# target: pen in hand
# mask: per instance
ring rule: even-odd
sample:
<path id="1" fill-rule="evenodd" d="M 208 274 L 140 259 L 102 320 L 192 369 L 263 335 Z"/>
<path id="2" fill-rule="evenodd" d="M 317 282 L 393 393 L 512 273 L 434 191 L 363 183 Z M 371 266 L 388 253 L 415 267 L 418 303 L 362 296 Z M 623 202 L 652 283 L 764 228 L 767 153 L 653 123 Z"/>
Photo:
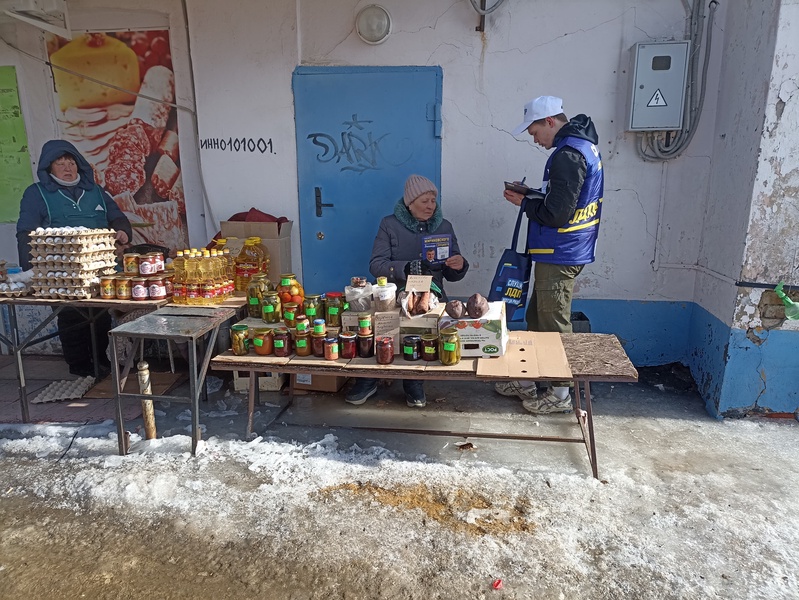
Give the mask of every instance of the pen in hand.
<path id="1" fill-rule="evenodd" d="M 526 180 L 526 176 L 525 177 L 524 176 L 520 182 L 520 185 L 524 185 Z"/>

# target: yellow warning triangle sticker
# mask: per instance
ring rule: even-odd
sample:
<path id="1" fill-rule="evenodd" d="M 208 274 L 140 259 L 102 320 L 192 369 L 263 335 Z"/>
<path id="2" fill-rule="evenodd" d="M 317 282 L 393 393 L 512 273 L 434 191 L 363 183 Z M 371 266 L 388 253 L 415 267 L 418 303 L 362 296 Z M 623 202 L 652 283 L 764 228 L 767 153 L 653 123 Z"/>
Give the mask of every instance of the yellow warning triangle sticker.
<path id="1" fill-rule="evenodd" d="M 664 98 L 660 89 L 657 89 L 649 101 L 647 107 L 667 106 L 667 103 Z"/>

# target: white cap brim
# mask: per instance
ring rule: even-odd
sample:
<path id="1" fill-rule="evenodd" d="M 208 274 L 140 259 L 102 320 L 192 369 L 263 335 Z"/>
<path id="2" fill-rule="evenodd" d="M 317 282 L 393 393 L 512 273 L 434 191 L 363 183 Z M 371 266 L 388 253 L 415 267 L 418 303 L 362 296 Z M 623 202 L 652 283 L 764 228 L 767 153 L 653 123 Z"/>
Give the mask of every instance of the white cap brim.
<path id="1" fill-rule="evenodd" d="M 526 131 L 533 122 L 532 120 L 528 121 L 525 121 L 515 128 L 512 132 L 512 136 L 517 136 Z"/>

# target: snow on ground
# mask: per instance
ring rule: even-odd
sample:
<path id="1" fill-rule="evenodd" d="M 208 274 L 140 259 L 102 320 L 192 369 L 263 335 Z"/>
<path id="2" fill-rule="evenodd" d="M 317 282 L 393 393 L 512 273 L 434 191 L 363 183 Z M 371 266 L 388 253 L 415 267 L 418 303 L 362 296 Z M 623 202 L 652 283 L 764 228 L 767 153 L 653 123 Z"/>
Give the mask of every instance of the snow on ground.
<path id="1" fill-rule="evenodd" d="M 337 435 L 322 432 L 311 444 L 262 437 L 249 442 L 213 437 L 202 443 L 197 458 L 189 456 L 190 438 L 177 436 L 146 442 L 133 435 L 133 454 L 120 458 L 113 423 L 83 427 L 0 424 L 0 499 L 23 499 L 85 515 L 170 527 L 213 545 L 256 539 L 262 561 L 273 560 L 271 577 L 291 579 L 293 567 L 313 571 L 315 592 L 291 597 L 346 598 L 798 598 L 799 586 L 795 566 L 799 558 L 799 460 L 796 456 L 796 422 L 682 420 L 603 416 L 598 419 L 602 481 L 591 478 L 586 471 L 506 467 L 500 464 L 434 460 L 421 456 L 402 456 L 381 446 L 340 445 Z M 502 589 L 494 590 L 491 583 L 502 579 Z"/>

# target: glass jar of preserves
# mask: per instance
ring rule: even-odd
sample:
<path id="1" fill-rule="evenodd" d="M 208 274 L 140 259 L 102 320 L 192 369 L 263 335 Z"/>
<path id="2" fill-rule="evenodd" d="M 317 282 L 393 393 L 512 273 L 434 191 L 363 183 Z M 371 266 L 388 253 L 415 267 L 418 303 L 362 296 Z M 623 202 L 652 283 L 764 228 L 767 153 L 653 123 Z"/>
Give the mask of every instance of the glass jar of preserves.
<path id="1" fill-rule="evenodd" d="M 162 300 L 166 298 L 166 289 L 163 276 L 158 275 L 156 276 L 152 276 L 147 279 L 148 287 L 149 300 Z"/>
<path id="2" fill-rule="evenodd" d="M 140 256 L 139 263 L 139 275 L 154 275 L 157 271 L 157 258 L 153 253 L 149 253 L 144 255 Z"/>
<path id="3" fill-rule="evenodd" d="M 459 363 L 461 356 L 460 338 L 456 328 L 451 327 L 443 329 L 439 332 L 439 359 L 442 364 L 446 366 L 451 366 Z"/>
<path id="4" fill-rule="evenodd" d="M 359 335 L 357 336 L 358 354 L 359 358 L 370 358 L 374 357 L 374 335 L 363 336 Z"/>
<path id="5" fill-rule="evenodd" d="M 368 335 L 372 334 L 372 315 L 369 313 L 361 313 L 358 317 L 358 333 L 361 335 Z"/>
<path id="6" fill-rule="evenodd" d="M 407 361 L 416 361 L 421 359 L 421 337 L 417 335 L 409 335 L 404 337 L 403 336 L 402 345 L 403 358 Z"/>
<path id="7" fill-rule="evenodd" d="M 308 316 L 309 320 L 312 321 L 319 317 L 324 317 L 322 310 L 322 301 L 320 295 L 306 295 L 303 301 L 303 313 Z"/>
<path id="8" fill-rule="evenodd" d="M 354 359 L 357 355 L 357 347 L 356 334 L 353 332 L 341 332 L 339 336 L 340 350 L 340 357 L 346 359 Z"/>
<path id="9" fill-rule="evenodd" d="M 302 332 L 296 331 L 294 338 L 294 343 L 296 355 L 301 357 L 310 356 L 312 353 L 312 347 L 310 341 L 310 334 L 307 330 Z"/>
<path id="10" fill-rule="evenodd" d="M 238 325 L 232 325 L 230 329 L 231 345 L 231 349 L 234 355 L 239 356 L 247 355 L 249 351 L 249 329 L 247 325 L 236 324 Z"/>
<path id="11" fill-rule="evenodd" d="M 117 299 L 127 300 L 131 300 L 131 277 L 120 275 L 115 278 L 115 294 Z"/>
<path id="12" fill-rule="evenodd" d="M 254 328 L 252 343 L 256 354 L 261 355 L 271 355 L 274 351 L 274 343 L 273 330 L 270 328 Z"/>
<path id="13" fill-rule="evenodd" d="M 308 318 L 305 314 L 295 315 L 295 328 L 298 333 L 310 333 L 310 327 Z"/>
<path id="14" fill-rule="evenodd" d="M 287 328 L 294 328 L 296 323 L 296 318 L 297 314 L 298 304 L 294 302 L 283 302 L 283 321 Z"/>
<path id="15" fill-rule="evenodd" d="M 421 335 L 422 351 L 422 360 L 427 361 L 436 361 L 439 359 L 438 348 L 438 336 L 433 334 Z"/>
<path id="16" fill-rule="evenodd" d="M 166 292 L 166 295 L 168 298 L 173 296 L 174 288 L 174 276 L 175 274 L 173 270 L 165 270 L 163 274 L 164 283 Z"/>
<path id="17" fill-rule="evenodd" d="M 142 301 L 147 300 L 149 294 L 147 278 L 145 277 L 133 277 L 131 280 L 131 300 Z"/>
<path id="18" fill-rule="evenodd" d="M 331 337 L 329 338 L 325 338 L 324 343 L 324 358 L 327 360 L 338 360 L 339 356 L 339 351 L 338 338 Z"/>
<path id="19" fill-rule="evenodd" d="M 326 314 L 325 316 L 326 324 L 331 327 L 341 327 L 341 313 L 344 309 L 343 294 L 340 292 L 326 292 Z"/>
<path id="20" fill-rule="evenodd" d="M 280 284 L 276 289 L 283 303 L 294 302 L 300 307 L 300 312 L 305 296 L 304 289 L 293 273 L 285 273 L 280 275 Z"/>
<path id="21" fill-rule="evenodd" d="M 116 288 L 115 284 L 116 276 L 112 275 L 106 276 L 100 276 L 100 297 L 103 299 L 116 299 Z"/>
<path id="22" fill-rule="evenodd" d="M 311 342 L 312 352 L 313 356 L 322 358 L 324 355 L 324 342 L 327 337 L 325 333 L 311 333 Z"/>
<path id="23" fill-rule="evenodd" d="M 261 309 L 261 317 L 264 322 L 270 324 L 274 324 L 279 323 L 282 319 L 282 304 L 277 292 L 266 292 L 263 297 Z"/>
<path id="24" fill-rule="evenodd" d="M 262 306 L 264 295 L 268 292 L 273 290 L 273 286 L 264 273 L 257 273 L 251 277 L 247 286 L 247 309 L 249 317 L 260 318 L 262 314 Z"/>
<path id="25" fill-rule="evenodd" d="M 375 342 L 375 350 L 376 362 L 379 364 L 392 364 L 394 361 L 394 340 L 392 336 L 379 336 Z"/>
<path id="26" fill-rule="evenodd" d="M 288 357 L 291 353 L 291 336 L 289 330 L 285 328 L 275 328 L 273 336 L 274 338 L 273 344 L 274 350 L 274 355 L 277 357 Z"/>
<path id="27" fill-rule="evenodd" d="M 313 333 L 318 334 L 326 334 L 326 323 L 324 319 L 313 319 Z"/>
<path id="28" fill-rule="evenodd" d="M 123 256 L 123 269 L 124 273 L 131 275 L 139 275 L 139 266 L 140 254 L 136 253 L 125 253 Z"/>

